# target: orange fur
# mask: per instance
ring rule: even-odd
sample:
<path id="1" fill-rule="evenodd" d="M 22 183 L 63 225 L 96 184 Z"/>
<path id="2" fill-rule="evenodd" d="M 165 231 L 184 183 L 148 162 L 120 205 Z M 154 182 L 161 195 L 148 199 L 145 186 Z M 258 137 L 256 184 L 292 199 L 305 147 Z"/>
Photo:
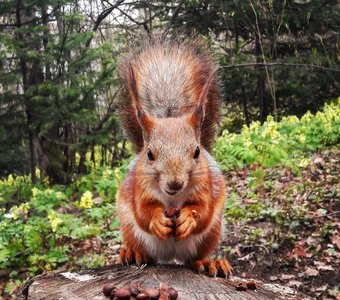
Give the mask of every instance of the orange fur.
<path id="1" fill-rule="evenodd" d="M 205 115 L 201 132 L 201 143 L 209 152 L 217 132 L 217 127 L 220 117 L 220 103 L 219 90 L 215 74 L 217 69 L 209 50 L 200 40 L 189 42 L 164 41 L 157 39 L 148 40 L 146 44 L 131 51 L 128 56 L 120 61 L 118 71 L 122 84 L 121 104 L 119 113 L 124 128 L 134 147 L 137 152 L 141 151 L 144 144 L 142 129 L 135 115 L 135 100 L 138 96 L 142 108 L 152 114 L 149 108 L 158 106 L 169 90 L 173 93 L 175 104 L 157 115 L 157 117 L 177 117 L 193 112 L 201 99 L 202 93 L 207 98 L 205 108 Z M 157 78 L 158 70 L 162 68 L 161 61 L 169 62 L 169 66 L 162 71 L 168 77 Z"/>
<path id="2" fill-rule="evenodd" d="M 202 49 L 195 45 L 156 44 L 133 55 L 121 67 L 126 86 L 124 93 L 125 101 L 120 113 L 127 131 L 139 154 L 130 167 L 127 177 L 120 186 L 117 203 L 121 231 L 124 244 L 120 254 L 123 263 L 135 262 L 140 265 L 151 261 L 163 261 L 176 260 L 192 265 L 199 271 L 207 270 L 210 276 L 215 276 L 219 272 L 226 277 L 232 270 L 227 260 L 207 260 L 218 245 L 221 233 L 225 195 L 225 179 L 208 151 L 214 136 L 219 113 L 219 102 L 215 74 L 215 68 L 206 49 Z M 180 213 L 174 223 L 164 215 L 164 210 L 170 207 L 180 208 Z"/>

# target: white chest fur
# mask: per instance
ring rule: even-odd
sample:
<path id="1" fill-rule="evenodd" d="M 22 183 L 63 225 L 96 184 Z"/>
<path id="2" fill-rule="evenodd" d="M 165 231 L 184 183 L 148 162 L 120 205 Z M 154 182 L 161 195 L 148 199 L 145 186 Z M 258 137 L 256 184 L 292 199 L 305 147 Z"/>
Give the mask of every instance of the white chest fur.
<path id="1" fill-rule="evenodd" d="M 149 255 L 156 261 L 162 263 L 168 262 L 175 261 L 179 263 L 183 263 L 191 258 L 193 258 L 196 256 L 198 243 L 200 243 L 202 238 L 204 234 L 194 235 L 191 236 L 185 240 L 177 241 L 172 237 L 166 240 L 160 240 L 154 236 L 138 228 L 138 226 L 135 226 L 135 233 L 139 240 L 145 245 L 148 250 Z"/>
<path id="2" fill-rule="evenodd" d="M 131 218 L 127 218 L 126 222 L 129 222 L 133 232 L 136 237 L 144 246 L 151 258 L 157 262 L 168 262 L 175 261 L 179 263 L 183 263 L 191 258 L 195 258 L 198 246 L 209 232 L 209 230 L 205 231 L 204 233 L 193 235 L 186 239 L 185 240 L 177 241 L 172 237 L 166 240 L 160 240 L 155 236 L 148 233 L 140 228 Z M 152 191 L 160 202 L 162 202 L 165 208 L 174 207 L 180 209 L 188 198 L 191 190 L 188 188 L 175 197 L 169 196 L 162 193 L 160 189 L 156 188 Z M 221 174 L 215 162 L 208 152 L 204 151 L 204 154 L 207 158 L 210 171 L 213 176 L 216 174 Z M 131 216 L 132 214 L 131 208 L 127 205 L 122 203 L 119 209 L 125 212 L 123 215 L 127 216 Z M 215 214 L 209 228 L 221 221 L 221 217 L 220 214 Z M 217 194 L 217 187 L 214 186 L 214 182 L 212 182 L 212 195 Z M 137 160 L 134 160 L 129 167 L 133 167 Z"/>

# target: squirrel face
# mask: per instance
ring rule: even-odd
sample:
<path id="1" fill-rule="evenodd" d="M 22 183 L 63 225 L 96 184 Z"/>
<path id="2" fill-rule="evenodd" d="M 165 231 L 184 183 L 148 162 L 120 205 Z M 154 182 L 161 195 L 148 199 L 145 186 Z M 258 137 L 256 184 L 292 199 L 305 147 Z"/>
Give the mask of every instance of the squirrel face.
<path id="1" fill-rule="evenodd" d="M 162 193 L 173 196 L 184 191 L 189 182 L 194 180 L 195 174 L 197 175 L 200 168 L 200 146 L 195 129 L 191 126 L 186 117 L 177 118 L 154 119 L 153 127 L 150 131 L 143 152 L 145 163 L 144 167 L 150 184 L 159 189 Z"/>

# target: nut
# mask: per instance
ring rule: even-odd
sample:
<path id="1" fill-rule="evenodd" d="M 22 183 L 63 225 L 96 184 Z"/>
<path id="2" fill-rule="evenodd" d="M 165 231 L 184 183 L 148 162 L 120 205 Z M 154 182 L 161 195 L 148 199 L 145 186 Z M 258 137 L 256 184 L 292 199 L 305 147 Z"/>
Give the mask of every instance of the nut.
<path id="1" fill-rule="evenodd" d="M 168 290 L 168 293 L 171 300 L 176 300 L 178 297 L 178 293 L 174 288 L 170 287 Z"/>
<path id="2" fill-rule="evenodd" d="M 151 299 L 158 299 L 160 295 L 159 289 L 155 288 L 147 288 L 143 290 L 143 293 L 146 293 L 150 295 Z"/>
<path id="3" fill-rule="evenodd" d="M 162 300 L 169 300 L 170 299 L 168 293 L 165 291 L 164 291 L 160 293 L 160 297 L 157 299 Z"/>
<path id="4" fill-rule="evenodd" d="M 175 217 L 175 218 L 179 216 L 180 210 L 176 208 L 172 207 L 169 208 L 164 211 L 165 215 L 167 218 L 171 218 Z"/>
<path id="5" fill-rule="evenodd" d="M 138 284 L 134 283 L 132 284 L 130 284 L 129 287 L 128 287 L 131 293 L 131 296 L 136 297 L 141 291 L 140 286 Z"/>
<path id="6" fill-rule="evenodd" d="M 129 289 L 127 288 L 120 288 L 115 291 L 115 297 L 119 299 L 130 299 L 131 293 Z"/>
<path id="7" fill-rule="evenodd" d="M 111 295 L 111 291 L 114 290 L 116 290 L 116 287 L 112 284 L 105 284 L 102 289 L 103 293 L 106 297 L 109 297 Z"/>
<path id="8" fill-rule="evenodd" d="M 246 284 L 248 289 L 253 289 L 254 291 L 257 287 L 256 288 L 256 284 L 255 280 L 248 280 Z"/>
<path id="9" fill-rule="evenodd" d="M 244 283 L 241 282 L 237 284 L 236 289 L 240 291 L 245 291 L 247 289 Z"/>
<path id="10" fill-rule="evenodd" d="M 151 300 L 151 298 L 149 294 L 145 293 L 141 293 L 137 295 L 136 299 L 141 300 Z"/>

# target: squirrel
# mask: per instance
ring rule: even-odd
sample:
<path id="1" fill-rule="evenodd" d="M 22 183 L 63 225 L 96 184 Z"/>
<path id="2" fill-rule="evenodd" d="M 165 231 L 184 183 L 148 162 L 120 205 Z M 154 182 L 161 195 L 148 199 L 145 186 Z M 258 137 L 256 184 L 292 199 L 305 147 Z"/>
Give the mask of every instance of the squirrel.
<path id="1" fill-rule="evenodd" d="M 198 41 L 190 42 L 157 41 L 136 50 L 120 62 L 118 72 L 123 88 L 119 113 L 124 129 L 138 154 L 129 166 L 129 170 L 118 191 L 117 206 L 123 245 L 119 253 L 122 263 L 130 264 L 134 262 L 138 265 L 154 262 L 169 262 L 173 261 L 190 265 L 200 273 L 207 271 L 210 276 L 229 276 L 233 270 L 227 259 L 210 260 L 209 255 L 218 247 L 221 235 L 225 197 L 225 178 L 210 153 L 217 130 L 221 107 L 216 76 L 217 67 L 208 48 Z M 171 207 L 179 209 L 179 216 L 174 220 L 164 215 L 164 211 Z"/>

